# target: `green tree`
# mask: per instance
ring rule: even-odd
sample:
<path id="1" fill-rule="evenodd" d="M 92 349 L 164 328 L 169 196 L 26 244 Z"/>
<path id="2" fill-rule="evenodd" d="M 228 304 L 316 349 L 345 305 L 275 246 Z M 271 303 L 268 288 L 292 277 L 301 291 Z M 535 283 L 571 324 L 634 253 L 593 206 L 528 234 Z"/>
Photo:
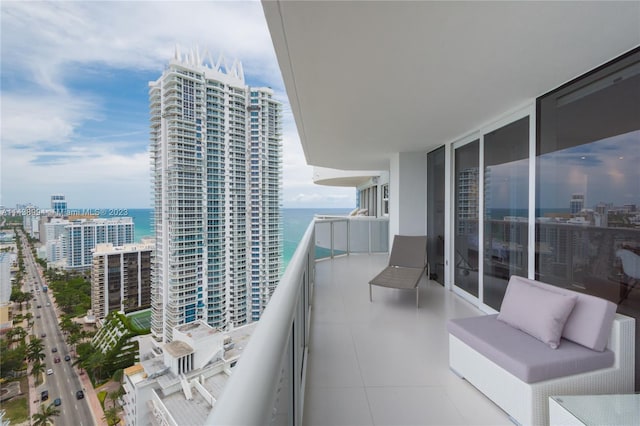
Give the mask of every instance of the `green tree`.
<path id="1" fill-rule="evenodd" d="M 104 411 L 104 415 L 103 419 L 106 421 L 109 426 L 114 426 L 120 423 L 121 419 L 120 420 L 119 413 L 121 412 L 122 408 L 118 406 L 114 406 L 110 408 L 105 410 Z"/>
<path id="2" fill-rule="evenodd" d="M 16 348 L 10 349 L 8 340 L 2 339 L 0 341 L 0 377 L 6 377 L 13 371 L 20 370 L 23 366 L 26 353 L 26 345 L 22 344 L 18 345 Z"/>
<path id="3" fill-rule="evenodd" d="M 33 426 L 46 426 L 50 423 L 53 418 L 59 416 L 60 412 L 54 405 L 53 403 L 49 404 L 50 405 L 41 404 L 41 410 L 37 413 L 33 414 L 32 418 L 34 422 L 33 421 Z"/>
<path id="4" fill-rule="evenodd" d="M 27 334 L 27 332 L 21 327 L 17 326 L 10 329 L 6 332 L 6 337 L 9 342 L 12 343 L 23 341 Z"/>
<path id="5" fill-rule="evenodd" d="M 102 374 L 104 370 L 106 360 L 106 356 L 102 351 L 98 350 L 94 350 L 87 360 L 87 371 L 91 371 L 92 376 L 96 382 L 103 379 Z"/>
<path id="6" fill-rule="evenodd" d="M 34 377 L 36 384 L 39 383 L 40 378 L 42 374 L 46 369 L 46 364 L 44 364 L 39 360 L 38 360 L 33 363 L 31 371 L 31 375 Z"/>
<path id="7" fill-rule="evenodd" d="M 14 302 L 19 303 L 21 311 L 22 309 L 22 304 L 31 300 L 33 296 L 28 292 L 24 292 L 19 289 L 20 288 L 14 287 L 11 292 L 10 300 Z"/>
<path id="8" fill-rule="evenodd" d="M 41 339 L 36 337 L 32 337 L 28 346 L 27 347 L 27 359 L 33 362 L 38 361 L 42 361 L 46 356 L 44 353 L 44 345 Z"/>

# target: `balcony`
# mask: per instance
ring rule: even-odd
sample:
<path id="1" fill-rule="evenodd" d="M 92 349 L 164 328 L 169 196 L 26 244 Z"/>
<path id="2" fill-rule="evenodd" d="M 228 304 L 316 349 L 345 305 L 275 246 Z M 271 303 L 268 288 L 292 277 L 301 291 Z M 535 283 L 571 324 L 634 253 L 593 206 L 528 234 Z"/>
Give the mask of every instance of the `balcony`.
<path id="1" fill-rule="evenodd" d="M 387 263 L 388 243 L 372 246 L 371 241 L 386 242 L 387 227 L 374 221 L 374 226 L 353 226 L 347 218 L 317 219 L 307 230 L 223 394 L 214 407 L 207 424 L 341 425 L 406 424 L 481 424 L 492 425 L 511 424 L 507 415 L 468 383 L 454 375 L 448 368 L 448 338 L 446 323 L 448 319 L 477 315 L 481 312 L 435 282 L 424 278 L 420 284 L 421 307 L 416 309 L 414 293 L 384 288 L 373 288 L 373 302 L 369 302 L 367 282 Z M 355 254 L 351 248 L 375 247 Z M 330 247 L 316 247 L 324 241 L 331 241 Z M 316 261 L 318 254 L 325 259 Z"/>

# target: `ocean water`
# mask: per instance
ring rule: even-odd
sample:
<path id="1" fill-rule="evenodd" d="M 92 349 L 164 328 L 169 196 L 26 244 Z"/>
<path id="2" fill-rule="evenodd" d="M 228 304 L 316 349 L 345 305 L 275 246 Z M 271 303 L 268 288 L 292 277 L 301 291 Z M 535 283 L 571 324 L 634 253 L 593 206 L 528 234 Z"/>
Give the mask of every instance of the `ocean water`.
<path id="1" fill-rule="evenodd" d="M 285 268 L 288 264 L 300 240 L 303 236 L 315 214 L 324 215 L 346 215 L 353 209 L 349 208 L 285 208 L 282 210 L 283 216 L 283 264 Z M 153 220 L 153 209 L 125 209 L 128 216 L 133 218 L 135 226 L 134 235 L 135 242 L 139 242 L 143 237 L 154 237 Z"/>
<path id="2" fill-rule="evenodd" d="M 283 262 L 284 270 L 287 266 L 296 249 L 299 242 L 303 236 L 315 214 L 324 215 L 347 215 L 353 208 L 342 209 L 336 208 L 290 208 L 282 210 L 283 216 Z"/>

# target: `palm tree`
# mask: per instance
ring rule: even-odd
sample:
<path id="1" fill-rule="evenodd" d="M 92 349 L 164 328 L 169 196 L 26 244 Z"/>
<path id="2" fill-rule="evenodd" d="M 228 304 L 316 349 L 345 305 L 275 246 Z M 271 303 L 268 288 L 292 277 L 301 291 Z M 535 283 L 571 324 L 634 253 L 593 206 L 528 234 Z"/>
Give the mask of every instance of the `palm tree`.
<path id="1" fill-rule="evenodd" d="M 32 426 L 47 426 L 50 421 L 54 417 L 59 416 L 60 412 L 52 403 L 47 406 L 41 403 L 41 411 L 37 413 L 33 414 L 32 418 L 34 422 Z"/>
<path id="2" fill-rule="evenodd" d="M 8 330 L 5 335 L 8 342 L 13 343 L 20 339 L 16 339 L 16 337 L 20 334 L 18 330 L 22 330 L 22 328 L 20 327 L 15 327 Z"/>
<path id="3" fill-rule="evenodd" d="M 105 410 L 104 411 L 104 415 L 103 419 L 106 421 L 109 426 L 114 426 L 120 423 L 121 418 L 120 420 L 119 414 L 122 408 L 118 406 L 114 406 L 110 408 Z"/>
<path id="4" fill-rule="evenodd" d="M 46 368 L 46 364 L 45 364 L 39 361 L 41 360 L 35 360 L 37 361 L 32 364 L 31 374 L 34 378 L 36 383 L 39 383 L 39 379 Z"/>
<path id="5" fill-rule="evenodd" d="M 43 360 L 46 356 L 44 353 L 44 346 L 41 339 L 34 337 L 32 337 L 28 346 L 27 353 L 27 359 L 30 361 L 39 361 Z"/>
<path id="6" fill-rule="evenodd" d="M 101 350 L 96 350 L 86 361 L 86 367 L 87 371 L 92 371 L 92 376 L 97 382 L 101 377 L 102 371 L 106 358 L 105 354 Z"/>
<path id="7" fill-rule="evenodd" d="M 108 397 L 112 402 L 112 407 L 116 407 L 117 405 L 119 408 L 119 404 L 117 404 L 118 401 L 125 393 L 124 389 L 121 384 L 117 389 L 113 391 L 108 393 Z"/>
<path id="8" fill-rule="evenodd" d="M 25 316 L 26 321 L 27 320 L 29 328 L 33 326 L 33 314 L 30 312 L 28 312 Z"/>

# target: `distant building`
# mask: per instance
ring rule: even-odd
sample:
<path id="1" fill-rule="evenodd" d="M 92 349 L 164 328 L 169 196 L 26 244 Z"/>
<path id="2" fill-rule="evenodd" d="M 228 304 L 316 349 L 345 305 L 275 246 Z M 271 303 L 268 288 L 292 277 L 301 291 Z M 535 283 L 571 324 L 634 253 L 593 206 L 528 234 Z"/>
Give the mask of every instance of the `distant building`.
<path id="1" fill-rule="evenodd" d="M 11 328 L 12 324 L 9 318 L 11 287 L 11 263 L 12 263 L 10 254 L 5 252 L 0 252 L 0 331 Z"/>
<path id="2" fill-rule="evenodd" d="M 124 370 L 123 385 L 126 393 L 123 397 L 126 424 L 131 426 L 190 425 L 205 424 L 210 411 L 221 394 L 234 366 L 238 360 L 253 331 L 255 324 L 246 325 L 228 332 L 220 332 L 213 329 L 201 320 L 174 328 L 172 342 L 161 344 L 152 339 L 144 337 L 139 338 L 141 362 Z"/>
<path id="3" fill-rule="evenodd" d="M 68 220 L 54 219 L 44 227 L 52 237 L 59 235 L 57 239 L 47 239 L 47 261 L 56 263 L 61 267 L 68 270 L 81 269 L 88 269 L 92 267 L 93 261 L 92 252 L 99 243 L 110 243 L 116 246 L 133 243 L 134 233 L 134 227 L 133 218 L 127 217 L 105 219 L 101 218 Z"/>
<path id="4" fill-rule="evenodd" d="M 242 325 L 258 319 L 279 282 L 283 251 L 281 220 L 282 157 L 281 103 L 275 100 L 271 88 L 249 88 L 245 83 L 241 64 L 237 61 L 230 65 L 221 62 L 205 64 L 197 51 L 183 56 L 177 51 L 160 78 L 149 83 L 151 157 L 154 191 L 156 246 L 152 295 L 152 332 L 157 339 L 168 342 L 174 327 L 200 320 L 217 329 Z"/>
<path id="5" fill-rule="evenodd" d="M 30 204 L 24 207 L 21 211 L 23 216 L 23 228 L 28 235 L 32 238 L 39 239 L 40 235 L 39 236 L 40 230 L 39 224 L 40 218 L 40 211 L 38 207 L 37 207 Z"/>
<path id="6" fill-rule="evenodd" d="M 52 218 L 50 221 L 44 224 L 44 242 L 46 249 L 46 257 L 48 262 L 56 262 L 63 258 L 61 237 L 64 233 L 66 225 L 68 225 L 70 221 L 60 218 Z"/>
<path id="7" fill-rule="evenodd" d="M 93 253 L 93 263 L 91 275 L 91 291 L 92 309 L 97 320 L 103 320 L 109 312 L 116 311 L 129 312 L 150 307 L 151 303 L 151 262 L 153 249 L 155 244 L 154 240 L 144 240 L 138 244 L 127 244 L 123 246 L 115 246 L 110 243 L 98 244 Z"/>
<path id="8" fill-rule="evenodd" d="M 51 208 L 55 214 L 62 216 L 66 215 L 67 209 L 67 204 L 66 200 L 65 195 L 59 194 L 51 195 Z"/>
<path id="9" fill-rule="evenodd" d="M 581 212 L 584 208 L 585 206 L 585 198 L 584 194 L 580 193 L 573 193 L 570 202 L 570 213 L 573 214 L 577 214 Z"/>
<path id="10" fill-rule="evenodd" d="M 479 212 L 479 171 L 477 167 L 466 168 L 458 172 L 457 186 L 458 198 L 456 203 L 457 227 L 457 235 L 464 235 L 471 234 L 477 231 Z"/>
<path id="11" fill-rule="evenodd" d="M 9 303 L 11 294 L 11 257 L 9 253 L 4 252 L 0 252 L 0 305 Z"/>

